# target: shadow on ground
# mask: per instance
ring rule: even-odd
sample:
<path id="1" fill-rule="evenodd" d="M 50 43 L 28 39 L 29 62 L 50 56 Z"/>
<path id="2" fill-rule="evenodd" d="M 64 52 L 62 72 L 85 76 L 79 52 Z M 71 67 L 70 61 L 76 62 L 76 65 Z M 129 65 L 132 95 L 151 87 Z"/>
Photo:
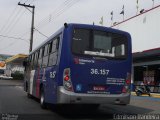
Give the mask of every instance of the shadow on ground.
<path id="1" fill-rule="evenodd" d="M 73 105 L 69 106 L 69 105 L 67 106 L 60 106 L 59 109 L 54 110 L 53 105 L 51 109 L 51 110 L 66 119 L 91 119 L 95 120 L 104 119 L 113 119 L 115 115 L 121 114 L 122 115 L 131 115 L 142 114 L 146 114 L 151 112 L 154 110 L 142 108 L 141 107 L 137 107 L 130 105 L 125 106 L 117 105 L 103 105 L 101 106 L 97 109 L 93 108 L 90 106 L 83 105 L 83 107 L 81 106 Z"/>

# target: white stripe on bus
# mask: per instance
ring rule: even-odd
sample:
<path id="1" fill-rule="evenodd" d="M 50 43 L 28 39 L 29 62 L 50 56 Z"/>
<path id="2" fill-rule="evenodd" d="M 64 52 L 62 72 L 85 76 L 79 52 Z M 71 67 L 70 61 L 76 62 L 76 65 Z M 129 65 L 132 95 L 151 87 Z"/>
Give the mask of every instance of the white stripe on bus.
<path id="1" fill-rule="evenodd" d="M 33 81 L 35 73 L 35 70 L 32 70 L 30 76 L 31 74 L 30 79 L 30 93 L 32 96 L 33 88 Z"/>

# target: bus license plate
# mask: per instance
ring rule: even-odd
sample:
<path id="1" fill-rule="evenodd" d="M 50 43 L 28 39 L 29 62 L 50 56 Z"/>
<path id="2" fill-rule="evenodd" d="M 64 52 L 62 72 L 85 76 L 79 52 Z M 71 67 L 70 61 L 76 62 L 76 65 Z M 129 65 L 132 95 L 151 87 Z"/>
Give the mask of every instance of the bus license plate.
<path id="1" fill-rule="evenodd" d="M 105 89 L 105 87 L 103 86 L 93 86 L 93 90 L 96 91 L 104 91 Z"/>

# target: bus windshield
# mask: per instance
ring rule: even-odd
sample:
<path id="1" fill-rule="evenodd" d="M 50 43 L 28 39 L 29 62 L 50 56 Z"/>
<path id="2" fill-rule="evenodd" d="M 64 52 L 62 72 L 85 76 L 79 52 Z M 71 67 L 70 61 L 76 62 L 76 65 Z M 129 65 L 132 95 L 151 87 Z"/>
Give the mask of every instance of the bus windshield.
<path id="1" fill-rule="evenodd" d="M 126 59 L 127 57 L 127 50 L 128 52 L 127 43 L 128 43 L 127 38 L 125 35 L 114 33 L 103 31 L 94 30 L 84 29 L 74 29 L 73 31 L 73 35 L 72 50 L 73 54 L 77 54 L 93 56 L 104 57 L 118 59 Z"/>

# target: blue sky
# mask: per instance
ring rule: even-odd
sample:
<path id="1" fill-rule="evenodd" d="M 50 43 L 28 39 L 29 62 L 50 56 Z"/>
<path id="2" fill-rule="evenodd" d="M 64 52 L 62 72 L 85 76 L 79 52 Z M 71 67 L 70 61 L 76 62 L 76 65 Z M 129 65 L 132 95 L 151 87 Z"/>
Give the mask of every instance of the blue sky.
<path id="1" fill-rule="evenodd" d="M 92 24 L 94 21 L 98 26 L 100 19 L 103 15 L 104 21 L 104 26 L 111 26 L 111 16 L 110 14 L 113 10 L 113 21 L 118 22 L 122 21 L 123 17 L 119 14 L 122 10 L 122 6 L 124 5 L 125 13 L 125 19 L 130 17 L 136 15 L 136 4 L 137 0 L 4 0 L 0 0 L 0 13 L 1 17 L 0 24 L 0 35 L 16 37 L 26 39 L 24 40 L 19 40 L 8 38 L 0 37 L 1 44 L 0 45 L 0 54 L 14 54 L 23 53 L 27 54 L 29 49 L 30 28 L 31 24 L 31 14 L 28 10 L 23 7 L 17 5 L 19 1 L 22 3 L 26 2 L 26 4 L 36 5 L 35 12 L 35 27 L 41 32 L 47 36 L 51 35 L 66 22 L 81 23 Z M 36 31 L 34 33 L 34 39 L 33 48 L 37 47 L 40 43 L 47 39 Z M 143 9 L 148 9 L 152 8 L 152 0 L 139 0 L 139 10 Z M 155 6 L 160 4 L 160 0 L 155 0 Z"/>

